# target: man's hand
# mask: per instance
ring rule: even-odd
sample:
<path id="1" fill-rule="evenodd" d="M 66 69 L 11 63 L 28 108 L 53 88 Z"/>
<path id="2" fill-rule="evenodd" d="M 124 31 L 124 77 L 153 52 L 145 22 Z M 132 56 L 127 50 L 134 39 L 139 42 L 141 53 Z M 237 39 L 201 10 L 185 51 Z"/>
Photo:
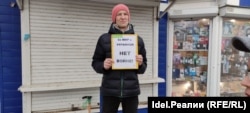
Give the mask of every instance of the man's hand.
<path id="1" fill-rule="evenodd" d="M 139 66 L 142 65 L 143 61 L 143 59 L 142 55 L 138 54 L 140 55 L 136 55 L 136 61 L 138 62 Z"/>
<path id="2" fill-rule="evenodd" d="M 111 68 L 113 61 L 111 58 L 106 58 L 104 61 L 104 69 L 107 70 Z"/>

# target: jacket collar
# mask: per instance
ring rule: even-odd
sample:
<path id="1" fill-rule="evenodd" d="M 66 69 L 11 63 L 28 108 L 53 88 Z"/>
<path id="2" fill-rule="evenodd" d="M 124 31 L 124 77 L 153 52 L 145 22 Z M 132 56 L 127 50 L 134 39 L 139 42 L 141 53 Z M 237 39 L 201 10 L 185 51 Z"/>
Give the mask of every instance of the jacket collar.
<path id="1" fill-rule="evenodd" d="M 124 33 L 120 30 L 119 29 L 116 25 L 117 24 L 112 23 L 109 29 L 109 33 L 112 34 L 134 34 L 134 32 L 133 25 L 131 24 L 128 25 L 128 28 Z"/>

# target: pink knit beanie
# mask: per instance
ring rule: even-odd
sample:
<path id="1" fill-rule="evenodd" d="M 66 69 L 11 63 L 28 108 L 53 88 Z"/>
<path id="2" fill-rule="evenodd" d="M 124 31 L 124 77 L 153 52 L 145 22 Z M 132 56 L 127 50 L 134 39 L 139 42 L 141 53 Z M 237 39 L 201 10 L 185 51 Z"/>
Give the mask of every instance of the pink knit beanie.
<path id="1" fill-rule="evenodd" d="M 112 22 L 116 23 L 114 22 L 116 22 L 116 18 L 117 14 L 120 10 L 123 10 L 127 12 L 128 14 L 128 20 L 130 20 L 130 12 L 128 7 L 124 4 L 117 4 L 117 5 L 113 7 L 112 12 Z"/>

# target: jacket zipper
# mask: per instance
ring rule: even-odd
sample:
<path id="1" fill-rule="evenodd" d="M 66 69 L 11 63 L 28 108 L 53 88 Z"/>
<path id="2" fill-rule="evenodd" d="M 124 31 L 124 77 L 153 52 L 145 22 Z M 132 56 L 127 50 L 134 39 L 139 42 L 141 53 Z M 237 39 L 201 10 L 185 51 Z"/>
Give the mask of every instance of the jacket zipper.
<path id="1" fill-rule="evenodd" d="M 124 75 L 123 77 L 124 73 L 122 71 L 121 74 L 121 95 L 119 96 L 123 97 L 123 79 Z"/>

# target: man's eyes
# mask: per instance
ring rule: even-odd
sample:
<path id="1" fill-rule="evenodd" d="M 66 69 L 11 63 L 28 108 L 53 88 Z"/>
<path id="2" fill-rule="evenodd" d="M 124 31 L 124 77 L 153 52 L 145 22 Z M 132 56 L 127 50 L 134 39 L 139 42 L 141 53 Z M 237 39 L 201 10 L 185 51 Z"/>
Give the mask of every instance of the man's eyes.
<path id="1" fill-rule="evenodd" d="M 127 13 L 120 13 L 118 14 L 117 15 L 117 16 L 128 15 Z"/>

